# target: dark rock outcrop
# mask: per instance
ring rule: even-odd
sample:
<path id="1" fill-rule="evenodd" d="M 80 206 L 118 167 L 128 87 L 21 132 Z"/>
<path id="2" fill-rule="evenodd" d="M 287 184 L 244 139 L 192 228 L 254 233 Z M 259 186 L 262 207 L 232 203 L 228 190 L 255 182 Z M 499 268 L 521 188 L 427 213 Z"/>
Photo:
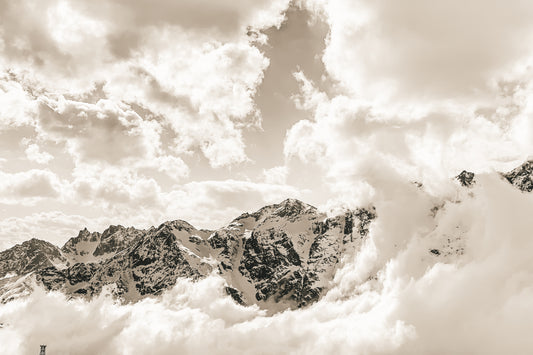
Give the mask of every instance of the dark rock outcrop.
<path id="1" fill-rule="evenodd" d="M 529 192 L 533 191 L 533 160 L 529 160 L 520 166 L 507 173 L 502 174 L 505 179 L 518 188 L 522 191 Z"/>
<path id="2" fill-rule="evenodd" d="M 48 242 L 33 238 L 0 253 L 0 278 L 10 274 L 20 275 L 29 273 L 52 266 L 57 263 L 63 263 L 67 261 L 61 252 L 59 248 Z"/>
<path id="3" fill-rule="evenodd" d="M 475 175 L 473 172 L 469 172 L 465 170 L 463 170 L 456 178 L 460 183 L 461 185 L 466 187 L 470 187 L 474 185 L 475 181 L 474 179 Z"/>

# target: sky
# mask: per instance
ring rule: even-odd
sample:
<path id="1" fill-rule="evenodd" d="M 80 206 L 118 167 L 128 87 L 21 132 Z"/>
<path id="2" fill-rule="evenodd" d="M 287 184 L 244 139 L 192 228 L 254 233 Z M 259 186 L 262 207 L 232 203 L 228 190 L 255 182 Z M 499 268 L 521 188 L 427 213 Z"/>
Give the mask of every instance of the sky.
<path id="1" fill-rule="evenodd" d="M 501 179 L 497 172 L 510 170 L 533 156 L 533 2 L 518 0 L 499 1 L 349 0 L 254 1 L 84 0 L 0 1 L 0 250 L 35 236 L 61 245 L 84 227 L 100 232 L 112 223 L 143 228 L 168 220 L 183 219 L 200 228 L 218 228 L 242 213 L 292 196 L 333 214 L 340 209 L 374 205 L 378 215 L 359 254 L 344 259 L 324 298 L 310 307 L 269 316 L 256 307 L 237 306 L 223 291 L 223 280 L 215 274 L 195 283 L 184 279 L 158 299 L 146 299 L 135 304 L 120 305 L 104 294 L 93 301 L 69 300 L 63 294 L 37 290 L 29 297 L 0 306 L 0 315 L 9 325 L 0 329 L 0 343 L 11 353 L 32 354 L 43 339 L 59 354 L 289 353 L 298 354 L 529 354 L 533 344 L 529 335 L 533 312 L 532 198 Z M 449 239 L 459 243 L 456 257 L 435 259 L 427 250 Z M 476 184 L 469 190 L 452 179 L 464 169 L 476 173 Z"/>
<path id="2" fill-rule="evenodd" d="M 430 5 L 422 1 L 379 2 L 359 1 L 236 1 L 224 5 L 211 1 L 119 1 L 0 1 L 0 245 L 4 248 L 34 236 L 60 245 L 84 227 L 100 231 L 112 223 L 145 228 L 168 220 L 185 219 L 199 228 L 218 228 L 244 211 L 252 211 L 292 196 L 326 210 L 370 204 L 379 186 L 374 170 L 390 168 L 408 180 L 421 182 L 434 189 L 464 169 L 481 172 L 513 168 L 529 156 L 533 135 L 530 121 L 532 5 L 519 0 L 508 3 L 473 1 L 466 5 L 458 1 Z"/>

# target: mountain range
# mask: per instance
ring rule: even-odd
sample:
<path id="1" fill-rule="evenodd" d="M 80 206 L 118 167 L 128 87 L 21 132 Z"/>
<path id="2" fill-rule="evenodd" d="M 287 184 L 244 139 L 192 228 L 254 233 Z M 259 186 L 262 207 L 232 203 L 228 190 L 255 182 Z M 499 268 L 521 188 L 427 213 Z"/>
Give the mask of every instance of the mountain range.
<path id="1" fill-rule="evenodd" d="M 303 307 L 316 301 L 327 292 L 330 283 L 344 259 L 356 254 L 369 234 L 369 228 L 380 213 L 371 206 L 345 211 L 334 217 L 329 217 L 311 205 L 294 199 L 288 199 L 280 203 L 266 206 L 253 213 L 244 213 L 225 226 L 215 230 L 198 229 L 183 220 L 168 221 L 157 227 L 142 229 L 112 225 L 102 232 L 93 232 L 83 229 L 60 248 L 44 240 L 31 239 L 0 253 L 0 302 L 6 302 L 30 294 L 36 287 L 60 291 L 72 297 L 92 298 L 106 289 L 115 297 L 124 302 L 135 302 L 146 297 L 156 296 L 175 285 L 179 277 L 197 280 L 214 273 L 221 275 L 226 282 L 225 291 L 237 302 L 244 305 L 255 304 L 270 311 Z M 529 161 L 508 173 L 501 174 L 503 178 L 524 192 L 533 191 L 533 161 Z M 459 237 L 447 243 L 427 250 L 433 258 L 462 253 Z M 464 171 L 455 178 L 466 190 L 476 183 L 474 173 Z"/>

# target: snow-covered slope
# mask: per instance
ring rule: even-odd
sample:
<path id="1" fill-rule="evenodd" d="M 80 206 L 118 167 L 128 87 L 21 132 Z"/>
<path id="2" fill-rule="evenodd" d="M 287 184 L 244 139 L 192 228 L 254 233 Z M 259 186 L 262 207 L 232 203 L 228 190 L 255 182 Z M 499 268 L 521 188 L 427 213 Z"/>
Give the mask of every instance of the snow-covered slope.
<path id="1" fill-rule="evenodd" d="M 65 268 L 69 263 L 59 248 L 48 242 L 33 238 L 0 253 L 0 301 L 5 302 L 30 293 L 35 285 L 34 273 L 50 268 Z"/>

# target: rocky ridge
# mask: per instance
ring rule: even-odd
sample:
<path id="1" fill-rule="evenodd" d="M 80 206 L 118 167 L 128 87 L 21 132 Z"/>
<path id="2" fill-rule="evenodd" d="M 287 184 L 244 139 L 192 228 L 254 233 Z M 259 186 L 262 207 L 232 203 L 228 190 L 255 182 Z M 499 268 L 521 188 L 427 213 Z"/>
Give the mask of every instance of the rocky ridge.
<path id="1" fill-rule="evenodd" d="M 101 233 L 82 230 L 59 248 L 47 242 L 33 239 L 0 253 L 0 300 L 4 302 L 29 293 L 36 285 L 49 290 L 59 290 L 69 295 L 89 298 L 102 292 L 104 287 L 110 288 L 113 295 L 126 302 L 135 301 L 151 295 L 157 295 L 174 285 L 180 276 L 196 280 L 217 271 L 227 282 L 226 292 L 238 302 L 244 304 L 257 304 L 262 307 L 280 309 L 301 307 L 318 300 L 327 288 L 343 256 L 357 251 L 368 232 L 368 225 L 376 216 L 372 208 L 346 212 L 331 219 L 314 207 L 294 199 L 288 199 L 278 204 L 267 206 L 253 213 L 242 214 L 226 226 L 215 231 L 199 230 L 182 220 L 165 222 L 158 227 L 142 230 L 120 226 L 111 226 Z"/>
<path id="2" fill-rule="evenodd" d="M 70 296 L 90 298 L 101 293 L 104 288 L 109 288 L 114 296 L 126 302 L 133 302 L 149 296 L 158 295 L 173 286 L 180 277 L 196 280 L 216 272 L 226 280 L 226 292 L 237 302 L 244 305 L 256 304 L 271 311 L 302 307 L 317 301 L 327 291 L 336 271 L 342 266 L 343 259 L 357 253 L 368 234 L 370 225 L 377 215 L 376 211 L 371 207 L 345 211 L 339 215 L 329 218 L 314 207 L 294 199 L 288 199 L 278 204 L 266 206 L 253 213 L 244 213 L 222 228 L 213 231 L 199 230 L 185 221 L 170 221 L 146 230 L 120 226 L 111 226 L 101 233 L 82 230 L 60 248 L 42 240 L 32 239 L 0 253 L 0 301 L 5 302 L 30 293 L 36 287 L 61 291 Z M 454 233 L 442 233 L 442 244 L 428 246 L 428 256 L 446 259 L 463 253 L 462 228 L 458 225 Z M 533 191 L 533 161 L 529 161 L 517 168 L 501 176 L 524 193 Z M 475 183 L 475 173 L 464 171 L 456 177 L 462 188 L 471 188 Z M 439 211 L 438 205 L 431 213 L 434 217 Z"/>
<path id="3" fill-rule="evenodd" d="M 533 191 L 533 160 L 528 160 L 527 162 L 507 173 L 502 174 L 503 177 L 513 185 L 525 192 L 529 192 Z"/>

